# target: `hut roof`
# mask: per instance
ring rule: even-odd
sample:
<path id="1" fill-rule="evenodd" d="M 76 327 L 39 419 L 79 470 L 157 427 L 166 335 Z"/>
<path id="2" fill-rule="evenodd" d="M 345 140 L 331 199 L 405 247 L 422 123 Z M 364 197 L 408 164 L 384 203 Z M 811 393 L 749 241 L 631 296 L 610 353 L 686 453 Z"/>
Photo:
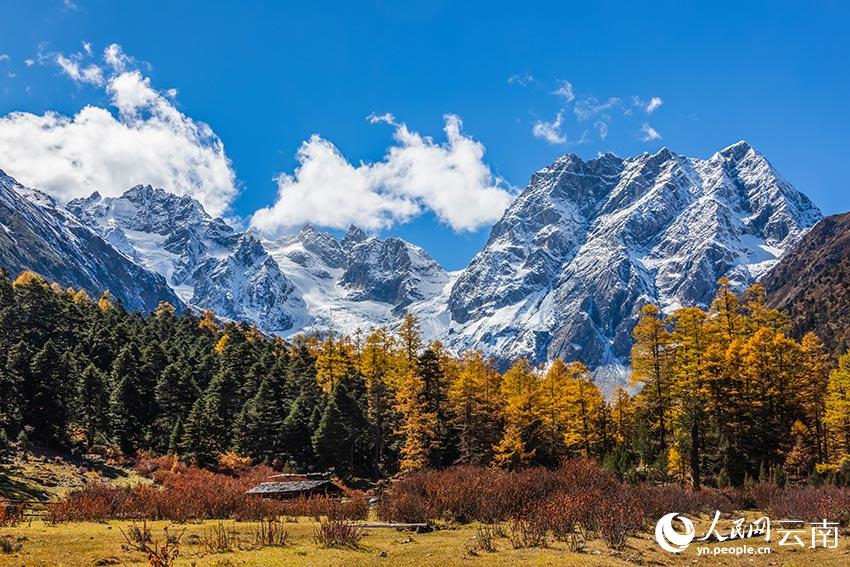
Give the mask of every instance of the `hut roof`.
<path id="1" fill-rule="evenodd" d="M 279 482 L 263 482 L 247 491 L 247 494 L 295 494 L 303 492 L 308 492 L 327 485 L 327 488 L 335 489 L 339 488 L 329 481 L 324 479 L 320 480 L 294 480 Z"/>

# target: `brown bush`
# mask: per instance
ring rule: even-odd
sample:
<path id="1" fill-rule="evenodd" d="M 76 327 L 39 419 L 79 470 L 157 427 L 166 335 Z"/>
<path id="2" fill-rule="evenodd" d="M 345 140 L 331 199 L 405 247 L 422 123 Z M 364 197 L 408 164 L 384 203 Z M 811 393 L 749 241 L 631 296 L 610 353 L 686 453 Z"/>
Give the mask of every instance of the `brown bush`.
<path id="1" fill-rule="evenodd" d="M 253 532 L 253 544 L 257 547 L 282 547 L 287 545 L 289 541 L 289 532 L 285 530 L 279 522 L 275 520 L 265 520 L 260 522 Z"/>
<path id="2" fill-rule="evenodd" d="M 238 532 L 232 529 L 228 529 L 223 523 L 219 522 L 211 528 L 205 529 L 200 541 L 201 545 L 207 553 L 213 554 L 231 552 L 236 545 L 238 538 Z"/>
<path id="3" fill-rule="evenodd" d="M 843 488 L 827 487 L 789 487 L 775 493 L 771 499 L 766 504 L 765 509 L 772 519 L 796 519 L 811 522 L 826 520 L 840 522 L 846 526 L 850 521 L 850 490 Z"/>
<path id="4" fill-rule="evenodd" d="M 476 530 L 476 534 L 475 538 L 476 542 L 476 548 L 489 553 L 493 553 L 497 551 L 495 544 L 495 539 L 497 534 L 497 530 L 494 526 L 487 524 L 479 526 Z"/>
<path id="5" fill-rule="evenodd" d="M 95 521 L 113 519 L 166 519 L 179 522 L 234 518 L 238 520 L 253 521 L 276 518 L 283 515 L 360 519 L 365 518 L 368 512 L 368 504 L 361 492 L 350 492 L 351 499 L 342 501 L 324 497 L 302 498 L 286 501 L 268 500 L 245 494 L 248 489 L 267 478 L 271 470 L 264 467 L 255 467 L 240 475 L 221 474 L 193 467 L 182 466 L 174 457 L 161 457 L 154 459 L 140 458 L 137 470 L 155 480 L 153 485 L 140 484 L 130 487 L 116 487 L 94 483 L 51 504 L 48 508 L 48 519 L 53 522 L 72 521 Z"/>
<path id="6" fill-rule="evenodd" d="M 20 503 L 14 503 L 0 500 L 0 527 L 13 527 L 18 525 L 23 520 L 24 506 Z"/>
<path id="7" fill-rule="evenodd" d="M 127 544 L 130 548 L 145 554 L 151 567 L 172 567 L 180 554 L 180 541 L 184 532 L 182 531 L 178 534 L 169 534 L 168 528 L 164 528 L 165 539 L 161 542 L 154 540 L 150 537 L 150 532 L 145 524 L 141 528 L 134 523 L 127 532 L 121 531 Z"/>
<path id="8" fill-rule="evenodd" d="M 629 537 L 633 536 L 646 527 L 646 519 L 643 508 L 629 489 L 623 487 L 618 490 L 614 490 L 605 497 L 594 503 L 592 509 L 593 529 L 611 549 L 623 549 Z"/>
<path id="9" fill-rule="evenodd" d="M 532 521 L 522 518 L 515 518 L 510 521 L 508 531 L 508 536 L 512 546 L 515 549 L 521 549 L 535 547 L 546 547 L 547 543 L 547 532 L 542 526 Z"/>
<path id="10" fill-rule="evenodd" d="M 21 550 L 23 546 L 23 544 L 20 538 L 16 538 L 10 535 L 0 536 L 0 553 L 10 554 L 11 553 L 15 553 Z"/>
<path id="11" fill-rule="evenodd" d="M 314 534 L 314 541 L 318 544 L 328 548 L 346 548 L 355 549 L 359 547 L 359 544 L 364 534 L 362 528 L 356 526 L 344 520 L 331 519 L 321 521 Z"/>

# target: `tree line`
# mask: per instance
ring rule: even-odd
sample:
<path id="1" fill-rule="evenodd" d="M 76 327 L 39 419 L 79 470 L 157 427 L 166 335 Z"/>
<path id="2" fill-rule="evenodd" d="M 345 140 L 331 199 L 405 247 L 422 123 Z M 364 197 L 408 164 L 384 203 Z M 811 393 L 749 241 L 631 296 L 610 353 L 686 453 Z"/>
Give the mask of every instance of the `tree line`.
<path id="1" fill-rule="evenodd" d="M 108 450 L 130 456 L 140 450 L 173 454 L 204 467 L 216 467 L 223 456 L 235 454 L 259 463 L 301 471 L 333 469 L 340 475 L 379 478 L 420 469 L 463 464 L 491 465 L 512 469 L 535 465 L 554 466 L 570 456 L 591 456 L 626 480 L 671 480 L 694 485 L 742 485 L 749 479 L 800 478 L 843 470 L 850 454 L 850 357 L 843 357 L 836 368 L 814 334 L 795 341 L 784 334 L 788 322 L 779 312 L 765 308 L 763 291 L 757 286 L 738 296 L 724 280 L 709 309 L 683 308 L 665 316 L 656 306 L 646 305 L 636 326 L 632 363 L 632 392 L 620 387 L 606 400 L 583 363 L 557 360 L 541 368 L 521 358 L 503 372 L 478 350 L 452 356 L 439 342 L 423 343 L 416 317 L 408 313 L 395 331 L 379 328 L 342 337 L 330 332 L 286 341 L 263 334 L 250 324 L 218 321 L 213 313 L 178 312 L 165 302 L 147 316 L 127 312 L 106 293 L 95 300 L 82 291 L 52 285 L 34 273 L 25 272 L 13 281 L 2 273 L 0 291 L 0 434 L 6 439 L 83 452 Z"/>

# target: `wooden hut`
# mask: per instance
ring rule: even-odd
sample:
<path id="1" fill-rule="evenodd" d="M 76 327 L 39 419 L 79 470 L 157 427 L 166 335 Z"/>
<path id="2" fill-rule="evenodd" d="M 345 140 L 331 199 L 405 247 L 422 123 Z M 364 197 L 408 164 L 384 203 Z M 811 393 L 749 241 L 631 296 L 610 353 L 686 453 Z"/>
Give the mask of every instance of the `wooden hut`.
<path id="1" fill-rule="evenodd" d="M 344 493 L 340 487 L 331 481 L 330 476 L 326 473 L 306 473 L 302 474 L 281 474 L 270 477 L 268 481 L 261 483 L 247 491 L 246 494 L 259 496 L 264 498 L 287 499 L 320 495 L 325 496 L 340 496 Z"/>

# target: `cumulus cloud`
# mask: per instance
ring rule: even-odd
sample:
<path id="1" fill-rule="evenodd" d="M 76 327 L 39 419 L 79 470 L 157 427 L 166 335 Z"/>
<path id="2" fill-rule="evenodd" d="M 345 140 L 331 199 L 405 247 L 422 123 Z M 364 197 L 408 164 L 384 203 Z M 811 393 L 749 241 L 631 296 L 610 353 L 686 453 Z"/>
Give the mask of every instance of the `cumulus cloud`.
<path id="1" fill-rule="evenodd" d="M 208 126 L 181 113 L 170 100 L 152 87 L 149 79 L 136 70 L 128 69 L 131 60 L 124 55 L 119 46 L 109 46 L 103 57 L 113 70 L 107 75 L 102 68 L 93 64 L 84 66 L 77 57 L 56 57 L 56 63 L 72 80 L 103 87 L 114 110 L 88 105 L 71 117 L 50 111 L 40 115 L 18 111 L 0 117 L 0 167 L 26 185 L 46 191 L 62 201 L 87 195 L 96 190 L 107 196 L 119 195 L 135 184 L 152 184 L 178 194 L 188 194 L 198 199 L 210 213 L 218 215 L 225 212 L 237 192 L 234 173 L 221 141 Z M 86 70 L 96 66 L 101 74 Z"/>
<path id="2" fill-rule="evenodd" d="M 652 97 L 650 101 L 646 104 L 645 109 L 646 113 L 650 114 L 663 104 L 663 100 L 658 97 Z"/>
<path id="3" fill-rule="evenodd" d="M 100 86 L 104 85 L 104 79 L 102 69 L 98 66 L 94 64 L 83 66 L 78 62 L 78 58 L 73 56 L 69 58 L 57 53 L 56 62 L 62 71 L 74 81 L 84 83 Z"/>
<path id="4" fill-rule="evenodd" d="M 563 121 L 563 111 L 559 111 L 552 122 L 540 121 L 535 122 L 532 128 L 532 134 L 537 138 L 542 139 L 551 144 L 564 144 L 567 140 L 566 135 L 562 134 L 561 129 Z"/>
<path id="5" fill-rule="evenodd" d="M 644 123 L 641 127 L 639 134 L 639 139 L 645 142 L 657 140 L 661 139 L 660 133 L 654 128 L 647 123 Z"/>
<path id="6" fill-rule="evenodd" d="M 134 60 L 126 55 L 120 45 L 113 43 L 106 47 L 104 51 L 104 61 L 116 72 L 124 72 L 130 65 L 134 63 Z"/>
<path id="7" fill-rule="evenodd" d="M 429 210 L 455 231 L 475 230 L 498 219 L 512 199 L 512 194 L 492 173 L 483 160 L 484 146 L 462 132 L 462 121 L 455 115 L 445 115 L 445 143 L 412 131 L 403 123 L 397 123 L 391 114 L 373 115 L 367 118 L 371 123 L 384 122 L 395 126 L 394 141 L 380 162 L 355 165 L 349 162 L 332 143 L 315 134 L 301 145 L 297 155 L 299 165 L 292 175 L 282 173 L 277 177 L 278 197 L 272 206 L 258 210 L 250 220 L 251 227 L 266 233 L 279 233 L 308 222 L 331 228 L 344 228 L 351 224 L 374 230 L 407 221 Z"/>
<path id="8" fill-rule="evenodd" d="M 2 53 L 4 54 L 0 54 L 0 61 L 9 61 L 10 57 L 8 54 Z"/>

